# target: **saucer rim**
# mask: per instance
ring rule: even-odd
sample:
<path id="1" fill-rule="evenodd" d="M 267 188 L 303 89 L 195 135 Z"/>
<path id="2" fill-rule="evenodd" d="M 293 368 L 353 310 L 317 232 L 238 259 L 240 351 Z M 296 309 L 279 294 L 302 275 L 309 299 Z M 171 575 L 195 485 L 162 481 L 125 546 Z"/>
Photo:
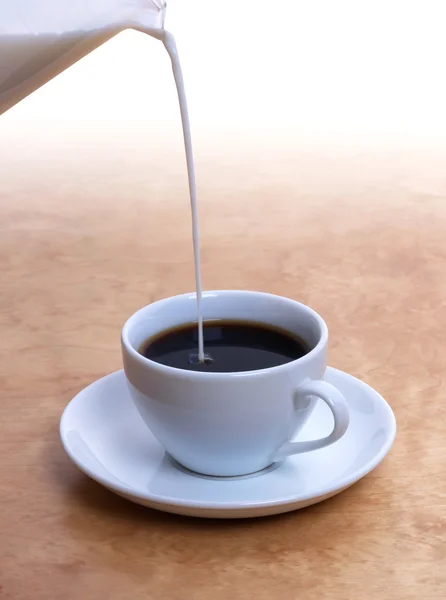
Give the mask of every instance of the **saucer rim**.
<path id="1" fill-rule="evenodd" d="M 106 375 L 98 379 L 86 386 L 74 396 L 64 409 L 60 419 L 59 431 L 62 444 L 65 451 L 76 466 L 84 473 L 92 479 L 110 490 L 124 496 L 129 496 L 159 505 L 206 511 L 270 508 L 305 502 L 322 497 L 329 497 L 349 487 L 367 475 L 379 465 L 390 450 L 395 440 L 397 428 L 395 415 L 386 400 L 370 385 L 348 373 L 332 367 L 327 367 L 326 376 L 332 374 L 349 379 L 356 385 L 360 385 L 373 397 L 375 402 L 380 402 L 386 414 L 386 422 L 389 429 L 386 441 L 380 451 L 359 469 L 349 476 L 338 480 L 333 484 L 305 494 L 296 494 L 280 499 L 257 501 L 225 501 L 221 502 L 188 500 L 176 497 L 159 495 L 134 489 L 119 481 L 112 481 L 96 473 L 80 460 L 71 450 L 67 440 L 65 422 L 77 403 L 82 401 L 84 394 L 91 392 L 91 388 L 103 384 L 105 379 L 111 379 L 125 377 L 124 370 L 119 370 Z M 209 481 L 209 485 L 219 484 L 219 482 Z"/>

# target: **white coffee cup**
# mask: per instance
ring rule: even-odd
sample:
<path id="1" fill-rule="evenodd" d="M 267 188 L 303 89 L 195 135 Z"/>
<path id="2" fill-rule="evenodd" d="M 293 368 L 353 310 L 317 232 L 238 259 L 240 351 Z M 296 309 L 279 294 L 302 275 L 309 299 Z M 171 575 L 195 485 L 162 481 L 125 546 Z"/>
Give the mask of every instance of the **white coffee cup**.
<path id="1" fill-rule="evenodd" d="M 196 294 L 185 294 L 158 301 L 141 309 L 128 319 L 122 330 L 122 347 L 124 368 L 132 398 L 143 420 L 159 442 L 174 459 L 190 470 L 211 476 L 236 476 L 256 472 L 290 455 L 316 450 L 334 443 L 345 433 L 350 418 L 346 400 L 335 387 L 323 380 L 327 364 L 328 329 L 322 318 L 310 308 L 293 300 L 270 294 L 247 291 L 210 291 L 203 294 L 202 311 L 204 320 L 229 319 L 269 324 L 297 335 L 312 349 L 301 358 L 279 366 L 255 371 L 227 373 L 197 372 L 165 366 L 144 357 L 137 351 L 145 340 L 173 327 L 194 322 L 196 318 Z M 331 408 L 334 419 L 334 429 L 327 437 L 310 441 L 291 441 L 301 429 L 313 411 L 318 397 Z"/>

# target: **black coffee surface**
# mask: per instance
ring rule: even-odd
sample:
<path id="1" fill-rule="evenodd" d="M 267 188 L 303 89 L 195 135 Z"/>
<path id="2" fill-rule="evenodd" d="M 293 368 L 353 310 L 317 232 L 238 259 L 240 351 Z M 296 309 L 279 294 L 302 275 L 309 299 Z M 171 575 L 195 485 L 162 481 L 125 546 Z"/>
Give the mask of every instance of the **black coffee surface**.
<path id="1" fill-rule="evenodd" d="M 204 344 L 206 356 L 210 358 L 204 363 L 198 363 L 198 330 L 196 322 L 168 330 L 147 340 L 141 345 L 140 354 L 151 360 L 168 366 L 186 370 L 204 372 L 239 372 L 264 369 L 284 364 L 302 357 L 309 352 L 309 347 L 300 339 L 285 331 L 262 324 L 240 321 L 221 320 L 204 323 Z"/>

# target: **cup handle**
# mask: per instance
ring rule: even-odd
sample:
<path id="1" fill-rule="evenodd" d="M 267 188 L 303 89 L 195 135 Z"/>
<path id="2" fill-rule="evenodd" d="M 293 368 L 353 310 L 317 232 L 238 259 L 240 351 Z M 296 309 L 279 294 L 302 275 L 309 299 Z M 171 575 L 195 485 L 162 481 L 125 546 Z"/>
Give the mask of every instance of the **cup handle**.
<path id="1" fill-rule="evenodd" d="M 287 456 L 311 451 L 325 447 L 333 443 L 342 437 L 348 428 L 349 420 L 349 412 L 347 403 L 344 397 L 334 386 L 327 382 L 320 380 L 308 382 L 300 386 L 295 393 L 299 395 L 310 396 L 316 396 L 325 402 L 331 410 L 334 418 L 334 427 L 332 432 L 326 437 L 314 440 L 298 442 L 288 442 L 282 445 L 275 455 L 274 461 L 281 460 Z"/>

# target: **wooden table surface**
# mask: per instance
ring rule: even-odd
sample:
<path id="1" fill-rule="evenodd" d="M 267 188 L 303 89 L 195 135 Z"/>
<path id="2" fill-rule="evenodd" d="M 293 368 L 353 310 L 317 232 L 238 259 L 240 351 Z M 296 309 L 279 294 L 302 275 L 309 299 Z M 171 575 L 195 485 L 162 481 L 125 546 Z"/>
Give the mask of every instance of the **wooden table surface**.
<path id="1" fill-rule="evenodd" d="M 325 23 L 323 48 L 308 34 L 301 44 L 308 47 L 303 66 L 279 44 L 262 45 L 257 31 L 249 57 L 240 59 L 241 29 L 234 32 L 229 54 L 222 33 L 204 53 L 202 40 L 182 37 L 196 147 L 205 288 L 259 289 L 307 302 L 325 317 L 331 332 L 330 364 L 369 382 L 388 400 L 396 415 L 399 433 L 390 454 L 374 472 L 339 496 L 303 510 L 271 518 L 233 522 L 197 520 L 163 514 L 131 504 L 100 487 L 77 470 L 64 453 L 58 437 L 59 416 L 70 399 L 89 382 L 120 368 L 119 329 L 128 315 L 151 300 L 194 289 L 191 230 L 178 112 L 166 57 L 158 43 L 135 33 L 124 33 L 0 117 L 0 334 L 0 600 L 137 600 L 225 600 L 229 598 L 331 600 L 444 599 L 446 595 L 446 413 L 444 397 L 446 304 L 446 153 L 445 88 L 438 54 L 426 29 L 422 63 L 412 63 L 414 77 L 425 77 L 421 90 L 403 69 L 396 78 L 392 59 L 411 32 L 397 45 L 388 37 L 386 47 L 369 56 L 367 29 L 353 41 L 345 24 L 340 47 L 334 44 L 341 16 L 327 42 L 330 27 Z M 365 74 L 354 66 L 368 61 L 380 67 Z M 345 49 L 365 39 L 350 56 Z M 249 63 L 257 54 L 264 62 Z"/>

